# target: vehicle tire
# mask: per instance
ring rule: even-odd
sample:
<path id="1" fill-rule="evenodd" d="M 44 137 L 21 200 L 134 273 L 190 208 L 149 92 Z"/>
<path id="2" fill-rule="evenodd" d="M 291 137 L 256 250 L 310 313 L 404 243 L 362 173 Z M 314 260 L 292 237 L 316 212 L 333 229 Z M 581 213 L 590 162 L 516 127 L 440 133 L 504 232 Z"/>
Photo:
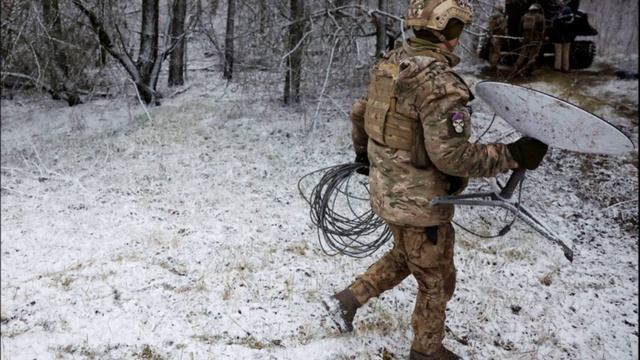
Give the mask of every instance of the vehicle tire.
<path id="1" fill-rule="evenodd" d="M 596 46 L 594 42 L 581 40 L 582 41 L 575 41 L 571 44 L 570 55 L 570 69 L 585 69 L 590 67 L 593 63 L 596 53 Z"/>

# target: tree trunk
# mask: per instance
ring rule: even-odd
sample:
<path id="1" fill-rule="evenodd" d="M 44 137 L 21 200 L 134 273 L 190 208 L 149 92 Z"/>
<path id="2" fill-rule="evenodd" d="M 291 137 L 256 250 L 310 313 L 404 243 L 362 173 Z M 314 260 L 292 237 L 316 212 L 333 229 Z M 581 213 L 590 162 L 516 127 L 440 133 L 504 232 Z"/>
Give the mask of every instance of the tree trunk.
<path id="1" fill-rule="evenodd" d="M 108 52 L 100 45 L 100 40 L 98 37 L 98 45 L 99 53 L 98 66 L 103 69 L 106 65 Z M 100 10 L 100 14 L 101 18 L 105 18 L 105 1 L 100 0 L 102 1 L 99 1 Z"/>
<path id="2" fill-rule="evenodd" d="M 46 26 L 49 38 L 47 41 L 47 45 L 49 64 L 47 67 L 47 74 L 52 93 L 54 99 L 61 99 L 62 86 L 60 77 L 56 68 L 59 61 L 58 48 L 58 43 L 50 38 L 57 38 L 58 35 L 62 33 L 60 19 L 58 15 L 59 8 L 57 0 L 42 0 L 42 8 L 44 21 Z"/>
<path id="3" fill-rule="evenodd" d="M 287 48 L 288 54 L 286 61 L 286 66 L 284 97 L 284 103 L 287 105 L 291 103 L 298 103 L 300 100 L 300 92 L 302 64 L 303 47 L 301 43 L 304 36 L 304 24 L 302 20 L 304 17 L 304 0 L 290 0 L 291 13 L 292 13 L 295 23 L 289 26 L 288 44 Z"/>
<path id="4" fill-rule="evenodd" d="M 141 60 L 144 52 L 140 51 L 138 63 L 134 62 L 130 55 L 125 51 L 118 48 L 111 39 L 107 30 L 106 30 L 104 21 L 94 12 L 88 8 L 83 0 L 70 0 L 89 20 L 91 28 L 98 37 L 102 48 L 106 51 L 119 62 L 130 76 L 143 101 L 148 104 L 154 101 L 158 95 L 155 89 L 155 84 L 154 75 L 157 78 L 162 61 L 155 62 L 155 66 L 150 69 L 148 76 L 151 79 L 144 81 L 141 71 Z M 156 12 L 155 18 L 156 26 L 156 36 L 155 47 L 157 53 L 157 24 L 159 8 L 158 4 L 158 0 L 155 0 L 155 5 L 150 8 L 155 8 Z M 148 3 L 154 4 L 151 1 L 143 0 L 143 7 L 149 8 Z M 143 28 L 145 27 L 144 20 L 147 14 L 143 10 Z M 153 45 L 149 48 L 153 49 Z"/>
<path id="5" fill-rule="evenodd" d="M 59 9 L 59 5 L 58 0 L 42 0 L 43 17 L 48 33 L 48 45 L 49 58 L 51 62 L 48 67 L 49 80 L 52 94 L 55 99 L 64 98 L 71 107 L 81 103 L 81 102 L 74 85 L 68 80 L 70 70 L 67 55 L 65 49 L 60 47 L 59 43 L 63 38 L 63 31 Z"/>
<path id="6" fill-rule="evenodd" d="M 376 17 L 376 52 L 375 54 L 377 58 L 381 57 L 386 49 L 387 45 L 387 38 L 386 34 L 387 22 L 387 17 L 379 13 Z M 378 10 L 386 12 L 388 8 L 387 4 L 387 0 L 378 0 Z"/>
<path id="7" fill-rule="evenodd" d="M 233 75 L 234 51 L 234 38 L 235 16 L 235 0 L 228 0 L 228 6 L 226 27 L 225 46 L 225 58 L 223 78 L 227 80 L 231 80 Z"/>
<path id="8" fill-rule="evenodd" d="M 185 34 L 186 0 L 174 0 L 172 9 L 171 32 L 172 41 L 176 44 L 170 56 L 169 73 L 168 86 L 179 86 L 184 84 L 184 80 L 183 76 L 184 72 L 184 65 L 185 45 L 186 41 Z"/>
<path id="9" fill-rule="evenodd" d="M 266 3 L 266 0 L 259 0 L 259 4 L 260 24 L 260 33 L 263 34 L 266 32 L 267 25 L 269 17 L 268 14 L 269 9 Z"/>
<path id="10" fill-rule="evenodd" d="M 58 0 L 42 0 L 43 14 L 49 37 L 51 53 L 56 63 L 60 68 L 64 76 L 68 76 L 69 70 L 65 52 L 60 50 L 57 40 L 61 40 L 63 32 L 62 28 L 61 19 L 59 15 L 59 7 Z"/>
<path id="11" fill-rule="evenodd" d="M 159 20 L 159 0 L 142 0 L 142 11 L 140 43 L 140 50 L 138 57 L 137 66 L 140 74 L 142 84 L 149 85 L 152 81 L 152 72 L 158 58 Z M 149 102 L 152 100 L 144 98 L 145 102 Z"/>

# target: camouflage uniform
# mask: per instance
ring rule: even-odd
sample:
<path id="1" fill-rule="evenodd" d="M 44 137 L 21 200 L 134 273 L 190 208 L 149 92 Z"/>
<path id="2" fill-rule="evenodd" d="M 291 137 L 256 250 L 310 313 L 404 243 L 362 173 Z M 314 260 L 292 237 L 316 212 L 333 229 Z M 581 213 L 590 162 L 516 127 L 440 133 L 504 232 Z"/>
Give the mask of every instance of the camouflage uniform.
<path id="1" fill-rule="evenodd" d="M 455 287 L 454 246 L 454 230 L 450 223 L 454 213 L 453 205 L 428 206 L 434 196 L 461 193 L 464 189 L 470 177 L 491 177 L 518 166 L 504 144 L 473 144 L 468 142 L 471 129 L 470 114 L 466 105 L 472 95 L 466 84 L 451 68 L 460 61 L 457 57 L 423 40 L 412 38 L 408 43 L 386 55 L 372 70 L 372 84 L 375 79 L 377 70 L 389 64 L 398 66 L 399 71 L 393 92 L 397 101 L 395 111 L 418 122 L 423 127 L 424 147 L 428 155 L 427 163 L 419 169 L 413 165 L 411 152 L 382 145 L 370 138 L 365 131 L 369 107 L 377 105 L 365 96 L 354 104 L 352 111 L 352 137 L 357 154 L 367 150 L 370 163 L 369 183 L 372 210 L 389 224 L 394 237 L 394 247 L 348 287 L 360 305 L 397 285 L 410 274 L 416 278 L 419 288 L 412 324 L 415 336 L 411 350 L 424 354 L 432 354 L 442 347 L 446 304 L 452 296 Z M 370 87 L 368 96 L 375 90 Z"/>
<path id="2" fill-rule="evenodd" d="M 490 44 L 490 51 L 489 60 L 491 64 L 495 66 L 499 63 L 501 55 L 501 49 L 504 42 L 504 38 L 496 37 L 494 36 L 503 36 L 507 35 L 507 20 L 503 9 L 497 9 L 491 17 L 489 22 Z"/>
<path id="3" fill-rule="evenodd" d="M 523 38 L 520 54 L 516 62 L 514 71 L 526 70 L 531 65 L 535 62 L 543 43 L 545 28 L 545 19 L 543 13 L 540 11 L 528 11 L 521 19 L 522 34 Z"/>

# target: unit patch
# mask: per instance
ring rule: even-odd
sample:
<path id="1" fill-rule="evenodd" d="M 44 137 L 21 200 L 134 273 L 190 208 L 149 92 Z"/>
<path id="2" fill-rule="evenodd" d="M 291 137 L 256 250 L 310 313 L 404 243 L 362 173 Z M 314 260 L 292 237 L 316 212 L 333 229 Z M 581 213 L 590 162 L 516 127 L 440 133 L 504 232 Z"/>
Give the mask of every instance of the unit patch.
<path id="1" fill-rule="evenodd" d="M 464 124 L 465 113 L 463 112 L 455 112 L 450 116 L 451 125 L 456 135 L 460 136 L 460 135 L 464 134 L 464 130 L 465 122 Z"/>

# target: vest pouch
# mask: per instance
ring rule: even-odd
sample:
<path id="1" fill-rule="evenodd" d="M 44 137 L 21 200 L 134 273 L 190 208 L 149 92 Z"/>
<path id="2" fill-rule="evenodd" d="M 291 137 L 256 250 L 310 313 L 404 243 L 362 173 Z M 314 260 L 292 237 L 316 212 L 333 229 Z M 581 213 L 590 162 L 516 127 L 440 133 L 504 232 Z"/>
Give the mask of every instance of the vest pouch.
<path id="1" fill-rule="evenodd" d="M 365 115 L 365 131 L 369 137 L 381 145 L 385 145 L 384 137 L 385 133 L 385 126 L 388 113 L 390 108 L 390 104 L 375 100 L 369 99 L 367 103 Z"/>
<path id="2" fill-rule="evenodd" d="M 367 105 L 365 113 L 365 131 L 370 138 L 382 145 L 386 145 L 385 140 L 385 134 L 386 124 L 389 113 L 391 107 L 390 102 L 394 95 L 395 79 L 397 75 L 397 66 L 390 63 L 383 63 L 372 71 L 372 80 L 369 86 L 367 96 Z"/>
<path id="3" fill-rule="evenodd" d="M 412 147 L 415 130 L 417 122 L 416 120 L 406 117 L 394 111 L 394 107 L 395 99 L 392 99 L 391 103 L 392 103 L 390 111 L 387 118 L 384 134 L 385 145 L 391 148 L 411 151 Z"/>
<path id="4" fill-rule="evenodd" d="M 532 31 L 533 29 L 534 31 L 536 18 L 533 16 L 524 16 L 522 20 L 523 21 L 522 25 L 522 29 L 528 31 Z"/>

